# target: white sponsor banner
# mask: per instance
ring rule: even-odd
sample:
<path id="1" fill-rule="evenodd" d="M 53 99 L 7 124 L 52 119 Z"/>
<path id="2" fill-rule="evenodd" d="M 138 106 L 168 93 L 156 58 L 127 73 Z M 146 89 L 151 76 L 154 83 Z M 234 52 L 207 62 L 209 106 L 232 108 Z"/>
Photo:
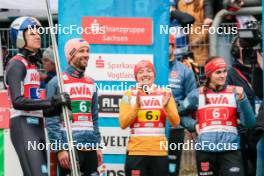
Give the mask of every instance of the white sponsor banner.
<path id="1" fill-rule="evenodd" d="M 90 54 L 90 58 L 89 61 L 85 74 L 86 74 L 91 77 L 97 81 L 135 81 L 134 76 L 134 68 L 135 64 L 142 60 L 148 60 L 152 62 L 153 64 L 153 55 L 149 54 Z"/>
<path id="2" fill-rule="evenodd" d="M 100 130 L 102 138 L 101 142 L 104 143 L 105 149 L 103 150 L 103 154 L 126 154 L 127 144 L 129 137 L 129 128 L 122 130 L 121 128 L 117 127 L 100 127 Z"/>
<path id="3" fill-rule="evenodd" d="M 105 163 L 106 167 L 106 172 L 105 176 L 125 176 L 124 168 L 124 164 L 111 164 Z"/>

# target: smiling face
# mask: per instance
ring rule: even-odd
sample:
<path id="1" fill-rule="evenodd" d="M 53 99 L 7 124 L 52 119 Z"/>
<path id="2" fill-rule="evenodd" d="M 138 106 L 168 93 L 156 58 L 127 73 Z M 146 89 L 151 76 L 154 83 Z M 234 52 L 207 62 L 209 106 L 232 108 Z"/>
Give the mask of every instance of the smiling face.
<path id="1" fill-rule="evenodd" d="M 38 51 L 39 48 L 40 50 L 41 44 L 41 38 L 39 33 L 38 32 L 37 28 L 28 28 L 30 29 L 26 30 L 24 35 L 25 35 L 26 44 L 25 48 L 31 51 L 35 51 L 34 52 Z"/>
<path id="2" fill-rule="evenodd" d="M 226 68 L 222 68 L 220 69 L 219 69 L 212 73 L 210 77 L 210 83 L 214 86 L 221 86 L 225 85 L 227 74 L 227 70 Z"/>
<path id="3" fill-rule="evenodd" d="M 151 86 L 154 82 L 155 78 L 155 74 L 151 68 L 147 67 L 141 67 L 136 76 L 138 83 L 142 83 L 140 84 Z"/>
<path id="4" fill-rule="evenodd" d="M 89 55 L 89 48 L 87 47 L 82 47 L 82 49 L 81 47 L 73 57 L 71 61 L 71 64 L 78 69 L 85 70 L 86 66 L 88 65 Z"/>

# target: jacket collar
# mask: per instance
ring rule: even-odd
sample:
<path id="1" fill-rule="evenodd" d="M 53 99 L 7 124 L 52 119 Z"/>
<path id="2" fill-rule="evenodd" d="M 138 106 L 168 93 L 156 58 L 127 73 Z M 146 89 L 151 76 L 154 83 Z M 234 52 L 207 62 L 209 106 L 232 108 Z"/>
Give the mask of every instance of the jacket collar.
<path id="1" fill-rule="evenodd" d="M 84 76 L 84 70 L 81 70 L 74 67 L 70 65 L 69 65 L 66 70 L 66 74 L 67 73 L 76 78 L 80 78 Z"/>

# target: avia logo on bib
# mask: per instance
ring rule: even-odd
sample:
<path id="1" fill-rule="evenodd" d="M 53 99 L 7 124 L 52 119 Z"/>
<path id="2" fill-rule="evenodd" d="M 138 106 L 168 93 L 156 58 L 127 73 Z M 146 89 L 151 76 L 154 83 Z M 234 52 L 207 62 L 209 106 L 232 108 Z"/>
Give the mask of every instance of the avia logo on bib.
<path id="1" fill-rule="evenodd" d="M 142 106 L 161 106 L 160 102 L 159 101 L 159 100 L 152 98 L 154 99 L 147 100 L 143 100 L 141 103 Z"/>
<path id="2" fill-rule="evenodd" d="M 212 97 L 208 98 L 208 99 L 211 105 L 212 104 L 229 104 L 228 98 L 226 97 L 221 97 L 223 96 L 219 97 Z"/>
<path id="3" fill-rule="evenodd" d="M 83 86 L 73 87 L 70 89 L 70 95 L 87 95 L 91 96 L 92 95 L 90 90 L 88 86 L 87 88 L 84 84 Z"/>
<path id="4" fill-rule="evenodd" d="M 140 103 L 142 107 L 142 108 L 146 108 L 150 107 L 154 108 L 152 107 L 158 108 L 162 107 L 162 97 L 160 96 L 148 96 L 144 97 L 141 97 L 141 101 Z"/>
<path id="5" fill-rule="evenodd" d="M 40 81 L 40 77 L 39 74 L 35 73 L 31 73 L 30 76 L 30 82 L 35 82 Z"/>

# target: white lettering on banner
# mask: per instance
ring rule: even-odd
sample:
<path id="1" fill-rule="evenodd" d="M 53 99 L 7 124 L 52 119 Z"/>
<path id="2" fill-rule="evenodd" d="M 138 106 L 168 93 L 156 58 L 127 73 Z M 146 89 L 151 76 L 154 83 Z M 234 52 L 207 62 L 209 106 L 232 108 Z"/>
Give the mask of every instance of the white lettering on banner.
<path id="1" fill-rule="evenodd" d="M 103 154 L 126 154 L 126 150 L 127 144 L 129 137 L 129 129 L 123 130 L 121 128 L 117 127 L 100 127 L 101 137 L 102 135 L 102 140 L 101 142 L 105 144 L 105 150 L 103 150 Z"/>
<path id="2" fill-rule="evenodd" d="M 108 25 L 106 25 L 104 26 L 107 32 L 108 32 L 125 33 L 123 34 L 128 33 L 133 33 L 131 34 L 140 33 L 144 33 L 145 29 L 146 28 L 136 28 L 120 27 L 112 27 Z"/>
<path id="3" fill-rule="evenodd" d="M 124 36 L 109 35 L 107 36 L 108 35 L 103 35 L 103 40 L 106 41 L 128 41 L 128 37 Z"/>
<path id="4" fill-rule="evenodd" d="M 118 107 L 121 100 L 120 98 L 118 102 L 116 105 L 113 98 L 103 98 L 102 102 L 102 106 L 105 107 Z"/>
<path id="5" fill-rule="evenodd" d="M 151 45 L 153 36 L 152 31 L 152 18 L 123 18 L 117 17 L 119 18 L 113 17 L 82 17 L 82 28 L 87 29 L 83 34 L 83 38 L 88 41 L 92 44 L 114 44 L 123 45 L 121 44 L 130 45 Z M 98 35 L 101 29 L 103 33 L 104 31 L 103 35 Z"/>
<path id="6" fill-rule="evenodd" d="M 98 89 L 98 95 L 99 113 L 99 117 L 113 117 L 118 118 L 119 116 L 119 103 L 121 100 L 124 93 L 123 91 L 107 91 Z"/>
<path id="7" fill-rule="evenodd" d="M 153 55 L 151 54 L 105 54 L 101 53 L 103 54 L 90 54 L 89 64 L 89 68 L 86 69 L 85 74 L 91 77 L 97 81 L 135 81 L 134 74 L 134 65 L 140 61 L 143 60 L 147 60 L 153 63 Z"/>

